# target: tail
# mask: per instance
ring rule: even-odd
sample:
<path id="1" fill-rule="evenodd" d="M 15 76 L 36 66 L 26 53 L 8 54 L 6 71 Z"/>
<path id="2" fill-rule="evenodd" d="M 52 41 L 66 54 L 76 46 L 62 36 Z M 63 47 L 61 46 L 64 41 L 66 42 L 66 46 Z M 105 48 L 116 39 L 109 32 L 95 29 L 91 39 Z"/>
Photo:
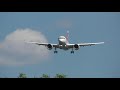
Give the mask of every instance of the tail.
<path id="1" fill-rule="evenodd" d="M 66 37 L 68 43 L 69 34 L 69 31 L 67 31 L 67 34 Z"/>

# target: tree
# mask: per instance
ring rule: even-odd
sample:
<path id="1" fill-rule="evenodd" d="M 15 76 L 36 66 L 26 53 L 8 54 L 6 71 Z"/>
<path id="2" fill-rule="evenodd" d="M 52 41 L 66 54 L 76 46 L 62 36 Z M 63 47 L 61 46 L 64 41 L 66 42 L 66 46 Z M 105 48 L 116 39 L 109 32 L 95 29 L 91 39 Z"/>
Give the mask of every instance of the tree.
<path id="1" fill-rule="evenodd" d="M 68 75 L 60 74 L 56 74 L 55 78 L 66 78 L 67 76 Z"/>
<path id="2" fill-rule="evenodd" d="M 41 78 L 50 78 L 50 76 L 46 74 L 43 74 Z"/>
<path id="3" fill-rule="evenodd" d="M 54 78 L 67 78 L 67 75 L 63 74 L 56 74 L 56 75 L 52 77 Z M 19 73 L 18 79 L 19 78 L 27 78 L 27 75 L 23 73 Z M 42 77 L 39 78 L 50 78 L 50 76 L 46 74 L 42 74 Z M 35 77 L 34 75 L 34 78 L 38 78 L 40 77 Z"/>
<path id="4" fill-rule="evenodd" d="M 26 74 L 22 73 L 20 73 L 18 77 L 19 78 L 27 78 Z"/>

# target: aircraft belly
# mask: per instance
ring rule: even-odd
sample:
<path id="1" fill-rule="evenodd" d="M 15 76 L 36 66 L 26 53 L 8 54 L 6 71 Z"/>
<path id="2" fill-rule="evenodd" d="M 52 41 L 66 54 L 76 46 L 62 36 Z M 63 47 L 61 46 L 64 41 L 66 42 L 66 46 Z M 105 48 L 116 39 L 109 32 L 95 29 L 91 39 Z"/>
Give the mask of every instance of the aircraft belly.
<path id="1" fill-rule="evenodd" d="M 59 47 L 60 49 L 67 50 L 70 48 L 66 47 L 66 42 L 63 42 L 59 41 L 59 45 L 61 45 L 61 47 Z"/>
<path id="2" fill-rule="evenodd" d="M 61 45 L 65 45 L 66 43 L 65 42 L 61 42 L 59 41 L 60 46 Z"/>
<path id="3" fill-rule="evenodd" d="M 63 50 L 68 50 L 69 48 L 64 45 L 63 48 Z"/>

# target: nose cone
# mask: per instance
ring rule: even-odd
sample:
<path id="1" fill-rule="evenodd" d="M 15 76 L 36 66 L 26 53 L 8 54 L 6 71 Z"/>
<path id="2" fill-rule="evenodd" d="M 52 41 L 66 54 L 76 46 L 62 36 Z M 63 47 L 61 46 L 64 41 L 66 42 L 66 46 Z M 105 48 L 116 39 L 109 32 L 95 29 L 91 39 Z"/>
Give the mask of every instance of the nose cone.
<path id="1" fill-rule="evenodd" d="M 65 44 L 65 40 L 63 39 L 59 39 L 59 44 L 61 45 Z"/>
<path id="2" fill-rule="evenodd" d="M 59 39 L 60 42 L 65 42 L 65 39 Z"/>
<path id="3" fill-rule="evenodd" d="M 66 42 L 66 38 L 63 36 L 61 36 L 58 38 L 59 44 L 64 44 Z"/>

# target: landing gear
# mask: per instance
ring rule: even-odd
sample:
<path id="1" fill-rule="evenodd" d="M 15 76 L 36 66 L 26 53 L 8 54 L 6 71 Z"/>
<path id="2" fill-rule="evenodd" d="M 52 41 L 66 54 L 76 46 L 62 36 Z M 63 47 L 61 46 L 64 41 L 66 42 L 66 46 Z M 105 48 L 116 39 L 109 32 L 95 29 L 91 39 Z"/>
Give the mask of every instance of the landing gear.
<path id="1" fill-rule="evenodd" d="M 73 48 L 72 49 L 71 54 L 74 53 Z"/>
<path id="2" fill-rule="evenodd" d="M 56 51 L 56 47 L 54 53 L 58 53 L 58 51 Z"/>
<path id="3" fill-rule="evenodd" d="M 58 53 L 58 51 L 54 51 L 54 53 Z"/>
<path id="4" fill-rule="evenodd" d="M 71 54 L 75 52 L 73 51 L 71 51 Z"/>

